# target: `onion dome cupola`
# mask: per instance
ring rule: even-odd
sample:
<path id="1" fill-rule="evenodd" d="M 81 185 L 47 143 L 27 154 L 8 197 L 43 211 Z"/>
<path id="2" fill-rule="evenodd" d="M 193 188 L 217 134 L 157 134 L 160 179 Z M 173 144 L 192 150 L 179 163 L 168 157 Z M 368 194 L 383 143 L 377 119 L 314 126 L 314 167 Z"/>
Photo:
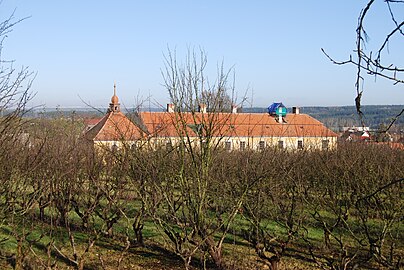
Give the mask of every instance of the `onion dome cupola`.
<path id="1" fill-rule="evenodd" d="M 119 112 L 120 110 L 119 98 L 118 97 L 116 94 L 116 83 L 114 83 L 114 94 L 111 98 L 111 102 L 109 107 L 109 111 L 114 112 Z"/>

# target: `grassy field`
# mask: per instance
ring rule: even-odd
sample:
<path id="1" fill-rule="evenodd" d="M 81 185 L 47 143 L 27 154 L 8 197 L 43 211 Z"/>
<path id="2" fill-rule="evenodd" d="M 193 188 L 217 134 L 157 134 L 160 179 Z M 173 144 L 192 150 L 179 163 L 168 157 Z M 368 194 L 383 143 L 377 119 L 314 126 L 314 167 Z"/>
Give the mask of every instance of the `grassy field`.
<path id="1" fill-rule="evenodd" d="M 84 269 L 184 269 L 184 265 L 180 257 L 173 252 L 170 241 L 161 229 L 150 219 L 144 220 L 144 227 L 142 231 L 145 241 L 143 246 L 126 243 L 129 239 L 134 240 L 134 235 L 127 220 L 121 218 L 113 227 L 113 235 L 104 235 L 99 233 L 102 229 L 102 221 L 95 217 L 93 227 L 95 232 L 84 230 L 81 226 L 79 217 L 72 211 L 69 216 L 71 232 L 75 243 L 76 254 L 84 258 Z M 16 254 L 20 253 L 24 254 L 24 261 L 22 269 L 43 269 L 48 265 L 54 268 L 63 269 L 76 269 L 74 265 L 66 258 L 59 254 L 52 246 L 56 247 L 69 258 L 74 258 L 69 231 L 62 226 L 52 226 L 56 216 L 47 210 L 46 221 L 39 221 L 38 214 L 34 212 L 23 219 L 16 217 L 11 225 L 1 225 L 0 230 L 0 248 L 2 259 L 0 263 L 0 269 L 16 269 Z M 234 221 L 225 239 L 223 247 L 223 255 L 226 260 L 226 264 L 229 269 L 270 269 L 267 263 L 258 257 L 251 242 L 247 241 L 245 237 L 246 232 L 251 228 L 248 220 L 239 214 Z M 324 232 L 313 219 L 305 221 L 305 225 L 301 232 L 305 237 L 298 237 L 289 245 L 279 264 L 279 269 L 319 269 L 319 265 L 314 262 L 308 250 L 308 241 L 319 248 L 324 246 Z M 287 238 L 287 231 L 283 225 L 273 220 L 264 220 L 261 224 L 266 231 L 280 238 Z M 197 253 L 191 263 L 190 269 L 215 269 L 214 265 L 208 260 L 203 260 L 201 253 Z M 340 236 L 350 246 L 355 246 L 355 241 L 349 231 L 339 231 L 334 233 Z M 378 219 L 372 219 L 372 226 L 376 231 L 382 225 Z M 404 224 L 396 228 L 396 232 L 402 240 L 404 232 Z M 322 215 L 329 219 L 333 219 L 333 214 L 322 210 Z M 378 265 L 368 264 L 369 269 L 383 269 Z M 87 252 L 88 244 L 94 239 L 94 245 Z M 133 207 L 138 206 L 140 203 L 132 203 Z M 404 255 L 404 250 L 401 245 L 401 254 Z M 360 228 L 350 227 L 360 232 Z M 273 255 L 267 251 L 268 256 Z"/>

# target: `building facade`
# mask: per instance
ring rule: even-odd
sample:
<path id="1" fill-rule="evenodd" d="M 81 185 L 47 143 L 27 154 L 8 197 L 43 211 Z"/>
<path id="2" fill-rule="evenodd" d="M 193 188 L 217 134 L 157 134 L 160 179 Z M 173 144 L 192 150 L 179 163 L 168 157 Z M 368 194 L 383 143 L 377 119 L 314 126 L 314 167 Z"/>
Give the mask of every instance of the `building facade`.
<path id="1" fill-rule="evenodd" d="M 168 104 L 165 112 L 140 112 L 132 123 L 120 110 L 119 100 L 116 94 L 116 89 L 114 85 L 114 92 L 107 114 L 95 125 L 84 134 L 86 138 L 98 146 L 121 147 L 123 143 L 132 146 L 148 145 L 153 147 L 162 146 L 172 147 L 186 140 L 188 144 L 196 147 L 206 140 L 215 145 L 223 147 L 228 151 L 249 149 L 256 150 L 261 150 L 267 147 L 276 147 L 284 149 L 297 150 L 301 149 L 318 150 L 335 149 L 337 141 L 337 134 L 325 127 L 322 123 L 308 115 L 300 113 L 299 109 L 295 107 L 292 113 L 286 113 L 286 108 L 282 109 L 278 103 L 277 108 L 272 111 L 281 113 L 238 113 L 235 107 L 228 113 L 208 112 L 206 107 L 202 103 L 197 112 L 180 112 L 176 110 L 174 104 Z"/>
<path id="2" fill-rule="evenodd" d="M 142 139 L 144 135 L 138 127 L 121 112 L 120 107 L 119 99 L 116 94 L 116 85 L 114 85 L 114 94 L 111 99 L 108 110 L 105 116 L 97 121 L 96 123 L 91 123 L 86 130 L 84 135 L 85 139 L 92 142 L 97 147 L 120 148 L 124 144 L 133 144 Z"/>

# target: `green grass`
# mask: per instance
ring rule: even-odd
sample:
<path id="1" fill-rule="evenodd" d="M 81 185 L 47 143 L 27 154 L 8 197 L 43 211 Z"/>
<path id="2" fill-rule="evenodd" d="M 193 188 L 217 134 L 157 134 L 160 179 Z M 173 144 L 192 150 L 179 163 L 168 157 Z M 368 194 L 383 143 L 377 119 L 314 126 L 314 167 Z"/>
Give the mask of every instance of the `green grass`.
<path id="1" fill-rule="evenodd" d="M 68 256 L 72 257 L 72 250 L 66 228 L 59 226 L 50 226 L 49 219 L 55 220 L 56 212 L 48 207 L 45 212 L 48 222 L 40 222 L 37 218 L 37 212 L 22 219 L 18 217 L 14 218 L 14 225 L 4 223 L 0 228 L 0 239 L 9 238 L 0 244 L 1 254 L 9 255 L 16 252 L 17 246 L 17 241 L 13 234 L 20 235 L 27 232 L 27 240 L 40 239 L 32 245 L 41 260 L 46 261 L 46 247 L 53 239 L 55 246 L 63 250 Z M 144 220 L 143 236 L 147 247 L 132 247 L 124 253 L 124 264 L 133 269 L 151 269 L 155 268 L 176 269 L 182 269 L 183 265 L 180 259 L 172 253 L 172 247 L 166 235 L 149 219 Z M 263 267 L 262 261 L 258 260 L 253 247 L 247 240 L 244 233 L 251 228 L 249 221 L 241 215 L 237 215 L 232 223 L 224 241 L 223 252 L 226 262 L 242 269 L 254 269 Z M 125 246 L 125 235 L 128 230 L 130 239 L 134 240 L 134 234 L 132 230 L 132 224 L 122 217 L 113 227 L 114 237 L 109 237 L 99 234 L 94 246 L 87 255 L 85 264 L 91 269 L 98 269 L 100 265 L 100 255 L 106 265 L 112 269 L 116 268 Z M 300 238 L 296 238 L 288 247 L 287 256 L 281 260 L 285 270 L 293 265 L 301 269 L 309 269 L 314 266 L 306 259 L 310 257 L 305 250 L 307 243 Z M 83 253 L 89 241 L 93 236 L 91 231 L 85 231 L 81 229 L 81 218 L 72 210 L 68 215 L 79 255 Z M 305 229 L 301 232 L 317 247 L 323 246 L 324 234 L 318 223 L 309 214 L 304 224 Z M 286 239 L 287 235 L 286 228 L 276 221 L 267 219 L 262 222 L 263 227 L 271 235 L 279 237 L 278 239 Z M 342 237 L 350 246 L 354 246 L 355 242 L 346 230 L 340 228 L 333 231 Z M 127 213 L 130 217 L 134 216 L 140 204 L 137 200 L 126 204 Z M 358 219 L 351 214 L 347 222 L 354 231 L 361 231 L 356 223 Z M 92 226 L 99 231 L 103 228 L 103 221 L 94 214 Z M 376 231 L 381 229 L 381 220 L 371 219 L 368 224 L 371 229 Z M 393 231 L 403 240 L 404 224 L 397 224 Z M 67 266 L 66 262 L 53 253 L 53 258 L 63 270 Z M 332 221 L 334 218 L 332 213 L 325 211 L 321 211 L 321 215 L 325 220 Z M 214 236 L 216 242 L 222 235 L 222 230 L 216 229 Z M 213 212 L 208 215 L 213 225 L 217 222 Z M 197 253 L 194 260 L 197 264 L 203 254 Z M 23 249 L 28 250 L 28 241 L 24 241 Z M 403 243 L 397 247 L 404 253 Z M 223 220 L 227 220 L 228 216 L 222 215 Z M 28 252 L 30 258 L 34 258 L 32 254 Z M 4 268 L 4 264 L 0 264 L 0 268 Z"/>

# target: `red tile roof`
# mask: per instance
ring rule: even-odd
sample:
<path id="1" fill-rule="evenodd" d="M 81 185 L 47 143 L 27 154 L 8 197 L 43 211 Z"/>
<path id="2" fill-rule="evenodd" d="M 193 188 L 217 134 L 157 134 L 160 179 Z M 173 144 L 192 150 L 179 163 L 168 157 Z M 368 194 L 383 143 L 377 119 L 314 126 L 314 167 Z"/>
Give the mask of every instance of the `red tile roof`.
<path id="1" fill-rule="evenodd" d="M 84 120 L 84 124 L 87 126 L 94 126 L 103 118 L 85 118 Z"/>
<path id="2" fill-rule="evenodd" d="M 325 127 L 322 123 L 308 115 L 304 114 L 289 114 L 283 118 L 284 123 L 278 123 L 274 117 L 266 113 L 208 113 L 204 114 L 200 113 L 186 113 L 150 112 L 144 112 L 139 115 L 150 134 L 165 137 L 174 137 L 178 136 L 178 131 L 190 131 L 189 136 L 195 135 L 195 127 L 191 128 L 197 124 L 213 125 L 212 132 L 214 136 L 241 137 L 337 137 L 337 134 Z M 181 122 L 186 124 L 186 129 L 180 127 Z"/>
<path id="3" fill-rule="evenodd" d="M 108 112 L 96 125 L 86 132 L 85 137 L 90 140 L 97 141 L 117 141 L 121 140 L 126 141 L 133 141 L 143 137 L 143 132 L 125 116 L 122 112 L 118 111 L 119 112 Z"/>
<path id="4" fill-rule="evenodd" d="M 283 118 L 283 123 L 279 123 L 274 117 L 266 113 L 195 113 L 143 112 L 139 113 L 139 120 L 137 125 L 130 121 L 121 111 L 116 112 L 109 112 L 92 128 L 84 135 L 87 139 L 95 141 L 117 141 L 119 140 L 132 141 L 143 138 L 147 136 L 154 137 L 179 137 L 179 134 L 191 136 L 197 136 L 198 131 L 206 135 L 207 130 L 211 131 L 211 136 L 218 137 L 329 137 L 337 137 L 337 134 L 325 127 L 322 123 L 308 115 L 304 114 L 289 114 Z M 210 128 L 205 128 L 209 125 L 213 126 Z"/>
<path id="5" fill-rule="evenodd" d="M 379 145 L 386 145 L 392 148 L 393 149 L 395 149 L 404 150 L 404 145 L 403 143 L 395 142 L 373 142 L 374 144 Z"/>

